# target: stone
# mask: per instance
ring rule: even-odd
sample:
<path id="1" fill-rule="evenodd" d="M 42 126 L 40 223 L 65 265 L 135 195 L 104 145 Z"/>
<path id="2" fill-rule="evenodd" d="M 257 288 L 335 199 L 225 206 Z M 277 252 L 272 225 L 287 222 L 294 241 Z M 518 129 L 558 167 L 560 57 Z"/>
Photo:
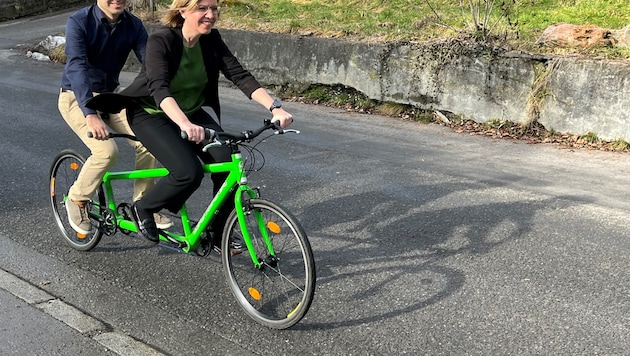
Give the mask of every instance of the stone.
<path id="1" fill-rule="evenodd" d="M 630 48 L 630 25 L 627 26 L 620 30 L 613 30 L 612 29 L 611 34 L 614 39 L 615 43 L 613 44 L 617 47 L 624 48 Z"/>
<path id="2" fill-rule="evenodd" d="M 564 23 L 558 23 L 548 27 L 536 42 L 538 44 L 545 45 L 551 47 L 580 47 L 584 48 L 603 47 L 612 47 L 615 41 L 610 30 L 589 24 L 583 25 L 576 25 Z"/>

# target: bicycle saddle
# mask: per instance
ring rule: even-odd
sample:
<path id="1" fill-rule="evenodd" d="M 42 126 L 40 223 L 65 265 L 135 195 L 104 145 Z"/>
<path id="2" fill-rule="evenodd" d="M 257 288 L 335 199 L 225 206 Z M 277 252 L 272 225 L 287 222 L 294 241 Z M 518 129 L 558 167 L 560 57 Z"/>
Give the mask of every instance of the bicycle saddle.
<path id="1" fill-rule="evenodd" d="M 131 102 L 131 98 L 126 96 L 121 95 L 116 93 L 103 93 L 94 97 L 87 102 L 86 107 L 95 110 L 105 113 L 119 113 L 123 109 L 127 107 Z"/>

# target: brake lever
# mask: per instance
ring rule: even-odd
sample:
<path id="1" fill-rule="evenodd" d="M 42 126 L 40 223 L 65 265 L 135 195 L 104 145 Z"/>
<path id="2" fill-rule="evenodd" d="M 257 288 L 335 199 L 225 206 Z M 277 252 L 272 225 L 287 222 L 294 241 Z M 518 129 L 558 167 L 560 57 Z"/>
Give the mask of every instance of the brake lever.
<path id="1" fill-rule="evenodd" d="M 222 142 L 215 138 L 213 141 L 205 145 L 202 149 L 203 152 L 207 152 L 210 148 L 222 146 L 223 144 Z"/>
<path id="2" fill-rule="evenodd" d="M 279 129 L 274 131 L 274 134 L 278 134 L 293 133 L 300 134 L 300 131 L 295 129 Z"/>

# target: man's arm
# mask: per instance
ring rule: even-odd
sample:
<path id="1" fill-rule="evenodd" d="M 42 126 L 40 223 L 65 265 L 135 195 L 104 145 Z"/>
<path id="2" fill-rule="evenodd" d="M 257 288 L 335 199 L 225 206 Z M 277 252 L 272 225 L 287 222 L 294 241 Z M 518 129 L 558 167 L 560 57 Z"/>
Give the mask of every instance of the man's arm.
<path id="1" fill-rule="evenodd" d="M 66 25 L 66 41 L 65 45 L 66 63 L 66 75 L 71 84 L 71 88 L 84 115 L 96 114 L 96 111 L 85 107 L 86 102 L 93 97 L 90 82 L 88 75 L 88 64 L 87 53 L 86 34 L 85 29 L 74 17 L 70 17 Z"/>
<path id="2" fill-rule="evenodd" d="M 71 84 L 71 88 L 86 119 L 86 123 L 92 133 L 94 138 L 101 140 L 108 138 L 108 128 L 99 116 L 96 111 L 85 106 L 89 99 L 93 97 L 90 78 L 89 80 L 86 37 L 86 29 L 74 17 L 70 17 L 66 25 L 66 43 L 65 47 L 66 59 L 66 75 Z"/>

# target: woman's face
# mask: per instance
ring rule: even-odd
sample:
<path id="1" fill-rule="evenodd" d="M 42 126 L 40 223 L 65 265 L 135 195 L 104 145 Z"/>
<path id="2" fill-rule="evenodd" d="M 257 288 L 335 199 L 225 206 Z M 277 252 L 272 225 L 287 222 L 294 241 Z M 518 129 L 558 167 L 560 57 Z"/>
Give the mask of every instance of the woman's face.
<path id="1" fill-rule="evenodd" d="M 184 26 L 190 29 L 194 29 L 201 34 L 209 34 L 218 18 L 218 9 L 217 0 L 200 0 L 192 9 L 182 10 L 182 16 L 184 19 Z"/>

